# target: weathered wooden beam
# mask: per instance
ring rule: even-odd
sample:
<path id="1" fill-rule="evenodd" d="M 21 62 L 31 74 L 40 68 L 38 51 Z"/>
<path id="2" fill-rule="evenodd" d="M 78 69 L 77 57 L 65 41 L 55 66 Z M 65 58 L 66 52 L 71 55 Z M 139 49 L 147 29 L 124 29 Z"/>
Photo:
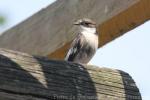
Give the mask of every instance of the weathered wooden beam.
<path id="1" fill-rule="evenodd" d="M 111 10 L 112 7 L 113 9 L 117 8 L 119 9 L 119 7 L 115 5 L 117 4 L 115 3 L 120 4 L 117 0 L 114 0 L 114 3 L 111 4 L 113 4 L 111 8 L 109 9 L 110 11 L 108 15 L 106 14 L 101 15 L 100 19 L 101 19 L 103 15 L 107 20 L 104 20 L 104 22 L 100 22 L 98 26 L 98 32 L 100 33 L 99 38 L 99 47 L 101 47 L 112 41 L 118 37 L 122 36 L 122 35 L 138 26 L 142 24 L 148 20 L 150 19 L 150 10 L 149 12 L 150 6 L 150 0 L 139 0 L 134 4 L 131 6 L 130 7 L 127 3 L 126 5 L 126 9 L 125 9 L 122 11 L 121 12 L 117 13 L 119 11 L 119 10 L 115 10 L 116 12 L 113 12 L 114 10 Z M 63 59 L 67 50 L 70 45 L 70 43 L 68 43 L 63 46 L 59 48 L 53 52 L 48 55 L 49 58 L 56 59 Z M 97 10 L 98 14 L 97 12 L 96 16 L 101 12 L 101 10 Z M 131 1 L 129 0 L 129 2 L 136 2 L 133 0 Z M 113 14 L 116 13 L 116 15 L 112 16 L 111 13 Z M 121 3 L 123 0 L 120 0 Z M 109 19 L 108 16 L 111 16 Z M 126 1 L 126 0 L 123 1 L 127 2 Z M 103 0 L 106 1 L 108 0 Z M 123 5 L 122 6 L 123 8 Z"/>
<path id="2" fill-rule="evenodd" d="M 150 5 L 150 1 L 148 0 L 57 0 L 56 2 L 46 8 L 44 8 L 40 11 L 34 15 L 18 25 L 5 32 L 4 32 L 2 36 L 0 36 L 0 47 L 6 48 L 19 51 L 26 52 L 32 54 L 45 56 L 49 56 L 49 58 L 52 58 L 63 59 L 64 56 L 69 46 L 70 42 L 75 36 L 75 29 L 72 24 L 76 19 L 84 17 L 88 17 L 94 19 L 97 23 L 99 32 L 101 33 L 99 37 L 100 37 L 99 45 L 100 47 L 120 36 L 124 33 L 128 31 L 141 24 L 150 18 L 150 11 L 149 13 Z"/>
<path id="3" fill-rule="evenodd" d="M 105 68 L 99 68 L 94 66 L 88 65 L 81 65 L 69 62 L 61 61 L 56 61 L 41 57 L 33 56 L 27 54 L 9 50 L 4 49 L 0 49 L 0 99 L 5 100 L 53 100 L 57 98 L 59 100 L 67 100 L 65 99 L 70 100 L 141 100 L 141 97 L 139 91 L 130 75 L 122 71 L 109 69 Z"/>

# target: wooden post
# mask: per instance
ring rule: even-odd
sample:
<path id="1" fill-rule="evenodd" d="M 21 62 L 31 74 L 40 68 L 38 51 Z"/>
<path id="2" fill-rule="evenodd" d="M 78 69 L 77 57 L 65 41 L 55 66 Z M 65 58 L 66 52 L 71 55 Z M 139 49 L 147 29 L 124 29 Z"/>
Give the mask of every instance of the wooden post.
<path id="1" fill-rule="evenodd" d="M 78 64 L 62 61 L 49 60 L 49 59 L 42 57 L 32 56 L 28 54 L 18 52 L 4 49 L 0 49 L 0 99 L 3 100 L 49 100 L 53 99 L 70 100 L 141 100 L 141 96 L 137 87 L 135 83 L 129 74 L 122 71 L 109 69 L 107 68 L 101 68 L 90 65 L 85 65 L 83 66 Z"/>

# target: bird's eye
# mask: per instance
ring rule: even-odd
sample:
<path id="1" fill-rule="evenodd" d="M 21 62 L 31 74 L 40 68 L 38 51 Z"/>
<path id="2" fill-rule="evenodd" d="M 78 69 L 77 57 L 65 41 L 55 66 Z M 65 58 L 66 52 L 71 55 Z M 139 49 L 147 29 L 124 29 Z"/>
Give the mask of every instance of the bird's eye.
<path id="1" fill-rule="evenodd" d="M 89 23 L 83 22 L 82 21 L 82 25 L 87 26 L 89 25 Z"/>

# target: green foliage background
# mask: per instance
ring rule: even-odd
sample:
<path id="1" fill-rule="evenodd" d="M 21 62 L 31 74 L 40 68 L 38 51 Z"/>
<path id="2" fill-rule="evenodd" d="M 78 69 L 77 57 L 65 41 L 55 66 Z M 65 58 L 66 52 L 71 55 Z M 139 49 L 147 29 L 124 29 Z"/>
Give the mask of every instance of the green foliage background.
<path id="1" fill-rule="evenodd" d="M 0 16 L 0 25 L 4 24 L 5 20 L 6 19 L 2 16 Z"/>

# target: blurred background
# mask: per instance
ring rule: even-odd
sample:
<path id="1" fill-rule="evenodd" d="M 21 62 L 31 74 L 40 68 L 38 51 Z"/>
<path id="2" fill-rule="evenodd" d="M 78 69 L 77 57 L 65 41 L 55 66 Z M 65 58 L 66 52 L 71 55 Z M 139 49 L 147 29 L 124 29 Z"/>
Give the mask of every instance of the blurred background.
<path id="1" fill-rule="evenodd" d="M 140 90 L 143 100 L 150 100 L 150 77 L 149 79 L 150 73 L 150 21 L 149 21 L 129 32 L 123 36 L 117 39 L 103 47 L 99 49 L 94 57 L 91 61 L 90 64 L 96 65 L 102 67 L 107 67 L 122 70 L 128 73 L 132 76 Z M 12 27 L 26 19 L 41 9 L 44 8 L 55 1 L 56 0 L 0 0 L 0 34 L 1 34 L 8 29 Z"/>

